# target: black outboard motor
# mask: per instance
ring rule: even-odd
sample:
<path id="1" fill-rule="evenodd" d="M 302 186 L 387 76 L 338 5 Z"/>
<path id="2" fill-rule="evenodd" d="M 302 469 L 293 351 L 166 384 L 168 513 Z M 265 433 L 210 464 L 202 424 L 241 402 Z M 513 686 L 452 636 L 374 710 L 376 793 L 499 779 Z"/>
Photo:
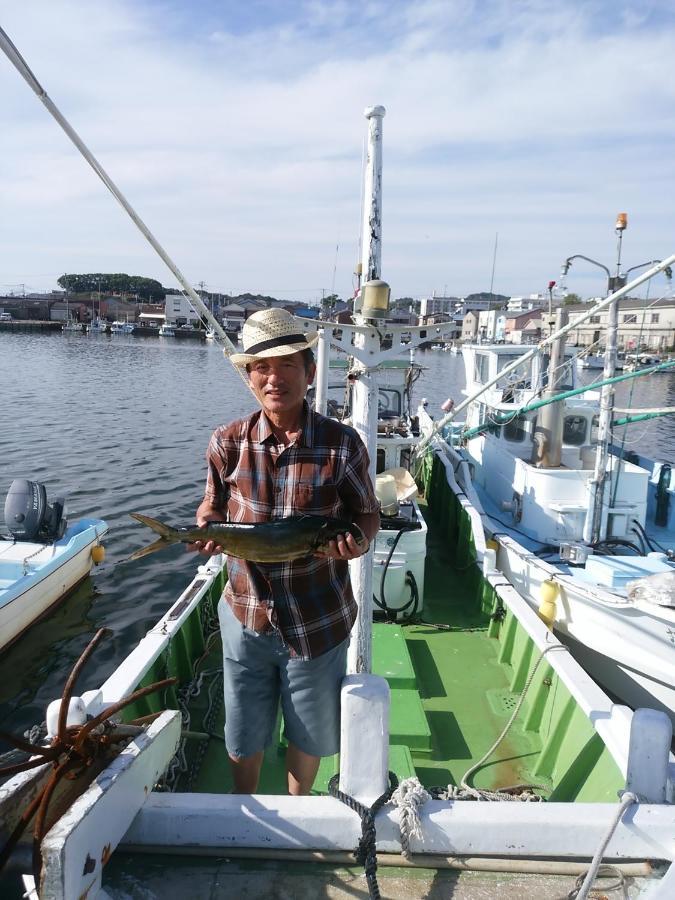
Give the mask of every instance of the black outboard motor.
<path id="1" fill-rule="evenodd" d="M 56 498 L 52 506 L 48 505 L 45 485 L 25 479 L 15 479 L 10 486 L 5 502 L 4 511 L 5 523 L 15 541 L 55 541 L 62 537 L 67 527 L 67 521 L 64 514 L 65 502 L 64 498 Z"/>

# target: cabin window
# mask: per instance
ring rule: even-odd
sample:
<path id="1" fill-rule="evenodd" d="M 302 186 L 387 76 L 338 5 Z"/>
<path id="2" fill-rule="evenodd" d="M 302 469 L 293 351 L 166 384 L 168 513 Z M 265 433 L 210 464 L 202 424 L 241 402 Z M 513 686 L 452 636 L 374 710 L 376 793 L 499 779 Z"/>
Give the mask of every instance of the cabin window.
<path id="1" fill-rule="evenodd" d="M 572 446 L 582 446 L 585 442 L 587 431 L 587 421 L 584 416 L 576 415 L 569 415 L 564 418 L 563 429 L 563 443 Z"/>
<path id="2" fill-rule="evenodd" d="M 378 419 L 398 418 L 401 414 L 401 400 L 400 393 L 396 390 L 384 388 L 380 388 L 378 399 Z"/>
<path id="3" fill-rule="evenodd" d="M 410 469 L 410 457 L 411 455 L 410 448 L 402 448 L 400 452 L 399 466 L 404 468 L 408 470 Z"/>
<path id="4" fill-rule="evenodd" d="M 488 380 L 488 367 L 489 359 L 486 354 L 477 354 L 474 363 L 474 381 L 481 384 Z"/>
<path id="5" fill-rule="evenodd" d="M 380 474 L 381 472 L 385 471 L 386 465 L 386 456 L 384 448 L 377 448 L 376 469 L 376 474 Z"/>
<path id="6" fill-rule="evenodd" d="M 531 371 L 531 363 L 528 359 L 528 361 L 520 365 L 506 377 L 499 380 L 496 386 L 503 389 L 514 388 L 526 389 L 530 387 Z M 497 359 L 497 371 L 500 371 L 508 365 L 512 364 L 515 360 L 514 356 L 503 355 L 499 355 Z"/>
<path id="7" fill-rule="evenodd" d="M 504 424 L 503 429 L 503 434 L 505 439 L 512 442 L 524 442 L 527 433 L 526 428 L 527 417 L 523 416 L 516 416 L 510 421 Z"/>

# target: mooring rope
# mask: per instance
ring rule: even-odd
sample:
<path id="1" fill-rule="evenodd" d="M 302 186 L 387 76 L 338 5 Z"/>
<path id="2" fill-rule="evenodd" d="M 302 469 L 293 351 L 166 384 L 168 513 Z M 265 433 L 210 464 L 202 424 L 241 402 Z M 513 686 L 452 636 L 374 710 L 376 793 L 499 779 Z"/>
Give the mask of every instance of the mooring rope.
<path id="1" fill-rule="evenodd" d="M 342 802 L 358 814 L 361 819 L 362 834 L 355 851 L 356 862 L 364 867 L 366 877 L 371 900 L 380 900 L 381 897 L 376 875 L 377 867 L 375 815 L 391 798 L 394 791 L 398 786 L 398 778 L 393 772 L 389 772 L 389 787 L 371 806 L 367 807 L 349 795 L 339 790 L 339 773 L 331 778 L 328 785 L 329 794 Z"/>

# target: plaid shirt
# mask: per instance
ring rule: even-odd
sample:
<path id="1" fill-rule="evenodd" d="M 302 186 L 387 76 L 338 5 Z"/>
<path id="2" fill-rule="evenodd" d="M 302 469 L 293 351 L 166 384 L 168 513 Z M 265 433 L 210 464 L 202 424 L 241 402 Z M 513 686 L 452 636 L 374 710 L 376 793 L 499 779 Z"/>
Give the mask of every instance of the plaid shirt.
<path id="1" fill-rule="evenodd" d="M 230 522 L 253 523 L 304 514 L 351 519 L 356 514 L 377 512 L 379 507 L 368 471 L 368 454 L 356 430 L 312 411 L 305 402 L 303 425 L 295 441 L 286 447 L 278 444 L 265 414 L 260 410 L 248 417 L 216 429 L 207 450 L 208 474 L 204 500 L 225 511 Z M 340 643 L 349 635 L 357 614 L 346 561 L 309 556 L 303 559 L 273 564 L 259 564 L 228 556 L 228 581 L 223 595 L 241 624 L 258 631 L 275 626 L 293 653 L 305 659 L 317 657 Z"/>

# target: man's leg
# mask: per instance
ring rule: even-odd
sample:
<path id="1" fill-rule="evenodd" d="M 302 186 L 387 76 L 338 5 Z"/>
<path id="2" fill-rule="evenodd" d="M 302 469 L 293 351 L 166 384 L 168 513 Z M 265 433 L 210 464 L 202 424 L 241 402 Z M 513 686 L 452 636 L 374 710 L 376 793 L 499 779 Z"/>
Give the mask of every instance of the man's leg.
<path id="1" fill-rule="evenodd" d="M 262 764 L 264 755 L 264 751 L 260 751 L 252 756 L 242 757 L 229 756 L 232 770 L 234 785 L 234 792 L 239 794 L 250 793 L 254 793 L 257 791 Z"/>
<path id="2" fill-rule="evenodd" d="M 289 794 L 297 796 L 309 794 L 311 790 L 319 768 L 321 757 L 308 754 L 302 751 L 289 741 L 286 756 L 288 790 Z"/>
<path id="3" fill-rule="evenodd" d="M 288 741 L 287 760 L 287 777 L 289 794 L 294 795 L 308 794 L 312 788 L 322 757 L 331 756 L 339 751 L 340 737 L 340 691 L 346 668 L 347 639 L 339 645 L 314 659 L 307 660 L 289 658 L 286 666 L 281 668 L 281 699 L 284 718 L 284 733 Z"/>

